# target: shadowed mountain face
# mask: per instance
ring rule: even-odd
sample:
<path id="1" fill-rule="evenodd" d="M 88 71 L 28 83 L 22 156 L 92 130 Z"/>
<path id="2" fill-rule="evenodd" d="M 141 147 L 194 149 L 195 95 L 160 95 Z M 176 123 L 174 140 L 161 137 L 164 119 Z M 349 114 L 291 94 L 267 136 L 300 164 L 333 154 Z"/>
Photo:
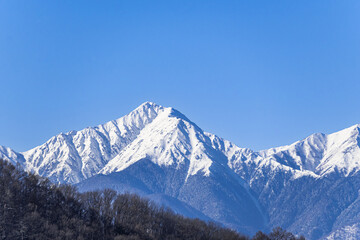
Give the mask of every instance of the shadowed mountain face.
<path id="1" fill-rule="evenodd" d="M 207 177 L 202 176 L 201 174 L 188 177 L 186 181 L 187 173 L 187 165 L 181 168 L 177 168 L 160 166 L 147 159 L 144 159 L 119 172 L 112 173 L 108 175 L 98 175 L 83 181 L 76 186 L 82 191 L 86 191 L 104 188 L 104 186 L 110 187 L 120 192 L 127 191 L 136 193 L 161 203 L 173 209 L 177 212 L 190 217 L 196 217 L 206 220 L 213 219 L 225 225 L 235 228 L 242 226 L 242 231 L 253 233 L 260 229 L 264 229 L 266 226 L 263 220 L 262 212 L 258 208 L 256 200 L 250 195 L 248 191 L 237 182 L 239 177 L 235 175 L 231 177 L 221 173 L 214 173 Z M 185 206 L 178 206 L 174 208 L 174 199 Z M 164 196 L 171 199 L 171 202 L 162 201 Z M 162 199 L 158 199 L 160 195 Z"/>
<path id="2" fill-rule="evenodd" d="M 359 193 L 360 167 L 359 124 L 331 135 L 315 134 L 303 140 L 287 146 L 256 152 L 246 148 L 240 148 L 230 142 L 204 131 L 175 109 L 167 108 L 148 102 L 143 104 L 126 116 L 98 126 L 55 136 L 42 145 L 23 153 L 17 153 L 6 147 L 0 147 L 0 157 L 22 166 L 27 170 L 49 178 L 54 182 L 76 184 L 81 191 L 108 188 L 112 188 L 120 192 L 134 192 L 170 207 L 175 211 L 191 217 L 214 220 L 227 226 L 251 235 L 258 230 L 268 230 L 275 226 L 281 226 L 295 233 L 302 234 L 311 240 L 324 238 L 335 239 L 351 231 L 356 233 L 360 215 Z"/>

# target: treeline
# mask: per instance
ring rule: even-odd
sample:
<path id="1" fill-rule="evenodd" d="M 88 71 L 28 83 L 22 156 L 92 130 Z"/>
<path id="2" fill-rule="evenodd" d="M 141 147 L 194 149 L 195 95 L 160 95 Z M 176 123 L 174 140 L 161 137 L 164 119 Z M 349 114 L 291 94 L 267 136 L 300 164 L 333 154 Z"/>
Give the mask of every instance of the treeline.
<path id="1" fill-rule="evenodd" d="M 223 228 L 216 224 L 206 222 L 196 219 L 189 219 L 173 213 L 171 210 L 160 207 L 148 200 L 132 194 L 118 194 L 114 191 L 109 189 L 79 194 L 74 187 L 67 185 L 54 185 L 49 180 L 36 175 L 27 173 L 5 161 L 0 159 L 0 239 L 43 240 L 53 239 L 70 240 L 105 240 L 170 239 L 215 239 L 241 239 L 245 240 L 249 238 L 229 229 Z M 258 232 L 252 239 L 256 240 L 265 239 L 278 239 L 297 240 L 292 234 L 278 228 L 268 235 Z"/>

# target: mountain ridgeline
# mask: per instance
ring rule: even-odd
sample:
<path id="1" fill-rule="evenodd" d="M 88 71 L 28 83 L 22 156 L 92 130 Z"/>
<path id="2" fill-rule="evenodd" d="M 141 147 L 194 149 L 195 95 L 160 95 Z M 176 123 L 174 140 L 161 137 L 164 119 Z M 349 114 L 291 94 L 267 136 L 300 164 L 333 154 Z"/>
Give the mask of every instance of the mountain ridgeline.
<path id="1" fill-rule="evenodd" d="M 290 145 L 257 152 L 247 148 L 241 148 L 230 142 L 204 131 L 180 112 L 172 108 L 166 108 L 153 103 L 147 102 L 122 118 L 97 126 L 54 136 L 44 144 L 22 153 L 18 153 L 7 147 L 0 147 L 0 157 L 10 162 L 18 164 L 25 170 L 48 178 L 54 183 L 65 183 L 74 185 L 82 192 L 111 188 L 119 193 L 130 192 L 148 198 L 161 205 L 169 207 L 175 212 L 189 217 L 215 221 L 245 234 L 254 235 L 259 229 L 266 232 L 277 226 L 281 227 L 309 239 L 339 239 L 350 238 L 359 239 L 360 205 L 360 149 L 359 124 L 333 134 L 314 134 L 305 139 Z"/>

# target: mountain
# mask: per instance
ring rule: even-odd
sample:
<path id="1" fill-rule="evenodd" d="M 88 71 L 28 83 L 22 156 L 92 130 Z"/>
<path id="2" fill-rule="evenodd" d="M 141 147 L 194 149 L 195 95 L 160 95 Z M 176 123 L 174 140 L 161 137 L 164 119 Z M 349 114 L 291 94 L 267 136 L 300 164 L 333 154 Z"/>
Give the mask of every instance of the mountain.
<path id="1" fill-rule="evenodd" d="M 10 148 L 2 146 L 0 146 L 0 158 L 10 162 L 15 165 L 18 164 L 20 164 L 21 167 L 24 167 L 26 161 L 24 157 L 21 153 L 18 153 L 13 150 Z"/>
<path id="2" fill-rule="evenodd" d="M 360 240 L 355 229 L 360 219 L 360 165 L 359 124 L 333 134 L 314 134 L 305 139 L 290 145 L 257 152 L 247 148 L 241 148 L 226 140 L 204 131 L 177 110 L 160 106 L 154 103 L 146 102 L 124 117 L 95 127 L 90 127 L 80 131 L 73 131 L 55 136 L 42 145 L 20 154 L 6 147 L 0 147 L 0 157 L 22 166 L 27 170 L 49 178 L 53 182 L 74 184 L 82 191 L 98 189 L 109 187 L 121 192 L 133 192 L 170 207 L 176 212 L 192 217 L 213 220 L 244 233 L 253 234 L 258 230 L 267 231 L 276 226 L 280 226 L 310 239 L 339 239 L 350 231 Z"/>
<path id="3" fill-rule="evenodd" d="M 55 182 L 64 183 L 77 183 L 94 175 L 104 168 L 109 161 L 116 156 L 127 146 L 134 141 L 143 129 L 156 118 L 159 112 L 163 111 L 163 107 L 150 103 L 145 103 L 126 116 L 96 127 L 90 127 L 80 131 L 72 131 L 66 134 L 62 133 L 53 137 L 44 144 L 28 151 L 23 154 L 27 161 L 27 170 L 31 170 L 42 176 L 46 176 Z"/>

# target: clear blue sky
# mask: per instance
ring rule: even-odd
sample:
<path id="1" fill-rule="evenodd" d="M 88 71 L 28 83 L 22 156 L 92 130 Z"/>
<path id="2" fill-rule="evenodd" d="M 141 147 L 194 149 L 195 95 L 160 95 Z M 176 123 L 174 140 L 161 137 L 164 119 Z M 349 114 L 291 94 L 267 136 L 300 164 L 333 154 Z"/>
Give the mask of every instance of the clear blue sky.
<path id="1" fill-rule="evenodd" d="M 164 106 L 171 106 L 179 110 L 205 130 L 232 141 L 241 147 L 248 147 L 258 150 L 292 143 L 316 132 L 330 133 L 360 122 L 360 0 L 320 1 L 255 1 L 202 1 L 190 0 L 158 1 L 84 1 L 62 0 L 56 1 L 0 0 L 0 144 L 11 147 L 18 151 L 24 151 L 41 144 L 56 134 L 96 125 L 123 116 L 145 101 L 152 101 Z"/>

